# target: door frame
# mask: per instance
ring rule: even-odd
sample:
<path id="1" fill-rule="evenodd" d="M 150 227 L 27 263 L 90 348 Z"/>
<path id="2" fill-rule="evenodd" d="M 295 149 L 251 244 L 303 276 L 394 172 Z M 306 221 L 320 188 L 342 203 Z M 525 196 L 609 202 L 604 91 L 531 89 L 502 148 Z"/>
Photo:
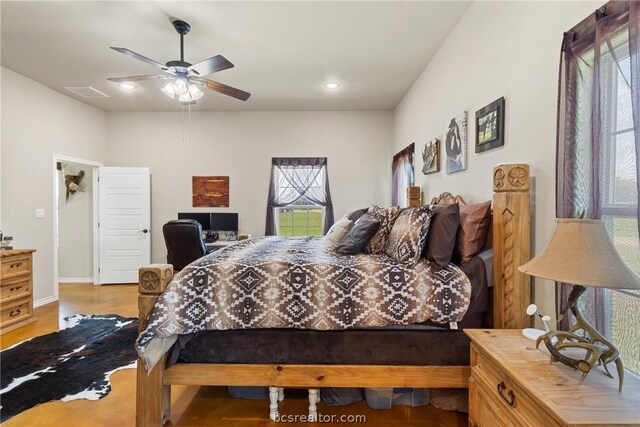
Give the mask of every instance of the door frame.
<path id="1" fill-rule="evenodd" d="M 99 276 L 98 272 L 99 266 L 99 238 L 98 221 L 99 207 L 98 203 L 99 199 L 98 188 L 98 169 L 105 165 L 101 162 L 99 162 L 61 155 L 54 153 L 52 162 L 53 178 L 53 252 L 54 292 L 54 301 L 59 301 L 58 260 L 58 251 L 59 247 L 58 242 L 59 221 L 58 202 L 58 177 L 57 162 L 70 162 L 77 163 L 93 167 L 93 233 L 93 281 L 94 285 L 99 285 Z"/>

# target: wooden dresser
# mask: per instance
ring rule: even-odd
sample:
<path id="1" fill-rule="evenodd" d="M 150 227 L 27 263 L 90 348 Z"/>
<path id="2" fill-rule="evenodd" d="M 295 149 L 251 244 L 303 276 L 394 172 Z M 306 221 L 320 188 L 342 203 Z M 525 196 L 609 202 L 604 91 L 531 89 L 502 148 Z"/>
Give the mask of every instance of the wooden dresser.
<path id="1" fill-rule="evenodd" d="M 16 249 L 12 250 L 4 250 L 0 251 L 0 260 L 1 264 L 0 277 L 0 334 L 4 334 L 33 322 L 36 320 L 33 316 L 33 298 L 32 259 L 33 249 Z"/>
<path id="2" fill-rule="evenodd" d="M 468 329 L 464 331 L 471 339 L 471 376 L 469 384 L 469 427 L 528 426 L 586 426 L 625 425 L 640 426 L 640 380 L 626 372 L 623 393 L 618 393 L 618 378 L 607 378 L 602 367 L 594 368 L 582 385 L 578 384 L 581 373 L 559 363 L 550 364 L 547 349 L 535 349 L 535 342 L 522 336 L 520 330 L 492 330 Z M 615 367 L 611 370 L 615 375 Z"/>

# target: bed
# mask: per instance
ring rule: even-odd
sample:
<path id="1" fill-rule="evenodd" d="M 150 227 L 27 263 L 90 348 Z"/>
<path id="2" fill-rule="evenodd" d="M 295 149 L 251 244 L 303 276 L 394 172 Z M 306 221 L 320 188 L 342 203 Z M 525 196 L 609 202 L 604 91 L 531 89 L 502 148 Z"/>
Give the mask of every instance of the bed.
<path id="1" fill-rule="evenodd" d="M 138 426 L 160 426 L 168 419 L 171 385 L 218 385 L 317 388 L 324 387 L 400 387 L 467 388 L 470 374 L 468 341 L 461 328 L 486 326 L 487 322 L 499 328 L 519 328 L 529 326 L 531 320 L 524 311 L 531 299 L 530 279 L 516 271 L 516 267 L 530 258 L 530 219 L 529 172 L 527 164 L 497 166 L 493 172 L 493 208 L 492 229 L 489 240 L 493 250 L 493 288 L 487 288 L 485 266 L 480 258 L 473 259 L 462 266 L 463 276 L 470 283 L 448 294 L 465 298 L 463 288 L 471 291 L 463 314 L 456 312 L 458 305 L 446 308 L 447 297 L 432 317 L 441 321 L 437 326 L 418 317 L 403 318 L 401 322 L 420 323 L 416 326 L 387 326 L 382 322 L 358 322 L 353 319 L 337 319 L 346 330 L 317 331 L 277 328 L 272 321 L 265 329 L 233 329 L 245 327 L 242 322 L 236 324 L 228 317 L 215 318 L 216 322 L 230 323 L 223 330 L 184 334 L 199 329 L 175 324 L 166 326 L 171 316 L 159 316 L 153 306 L 166 304 L 172 297 L 162 292 L 172 283 L 173 273 L 170 265 L 158 264 L 140 268 L 139 300 L 141 341 L 147 346 L 155 348 L 156 355 L 151 364 L 146 352 L 138 365 L 136 400 L 136 422 Z M 155 324 L 161 330 L 176 331 L 176 336 L 164 342 L 157 337 L 144 337 L 151 328 L 144 327 Z M 268 245 L 270 241 L 240 242 L 235 250 L 239 253 L 254 246 Z M 463 202 L 460 198 L 444 193 L 433 201 L 440 204 Z M 245 319 L 248 323 L 261 321 L 257 316 Z M 445 276 L 459 273 L 459 269 L 453 268 Z M 425 269 L 424 274 L 439 275 Z M 443 326 L 442 320 L 454 320 Z"/>

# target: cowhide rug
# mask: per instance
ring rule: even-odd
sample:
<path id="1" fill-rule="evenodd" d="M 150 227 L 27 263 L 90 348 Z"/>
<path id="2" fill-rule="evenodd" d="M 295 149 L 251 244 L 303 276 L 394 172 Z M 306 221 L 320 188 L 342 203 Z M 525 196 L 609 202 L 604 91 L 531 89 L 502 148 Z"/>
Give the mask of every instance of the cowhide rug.
<path id="1" fill-rule="evenodd" d="M 0 352 L 0 422 L 3 422 L 24 411 L 40 404 L 56 400 L 69 401 L 77 399 L 97 400 L 107 395 L 111 390 L 109 378 L 113 372 L 123 369 L 135 367 L 137 355 L 134 346 L 137 335 L 137 319 L 123 317 L 116 315 L 75 315 L 64 319 L 69 323 L 66 328 L 57 332 L 27 340 Z"/>

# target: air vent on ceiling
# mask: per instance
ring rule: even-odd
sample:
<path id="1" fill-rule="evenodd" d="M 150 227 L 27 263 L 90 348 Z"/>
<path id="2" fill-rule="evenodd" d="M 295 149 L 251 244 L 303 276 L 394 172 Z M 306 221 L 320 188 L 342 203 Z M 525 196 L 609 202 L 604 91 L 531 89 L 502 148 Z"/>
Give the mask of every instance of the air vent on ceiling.
<path id="1" fill-rule="evenodd" d="M 68 90 L 79 96 L 87 98 L 90 97 L 110 97 L 103 93 L 92 87 L 64 87 Z"/>

